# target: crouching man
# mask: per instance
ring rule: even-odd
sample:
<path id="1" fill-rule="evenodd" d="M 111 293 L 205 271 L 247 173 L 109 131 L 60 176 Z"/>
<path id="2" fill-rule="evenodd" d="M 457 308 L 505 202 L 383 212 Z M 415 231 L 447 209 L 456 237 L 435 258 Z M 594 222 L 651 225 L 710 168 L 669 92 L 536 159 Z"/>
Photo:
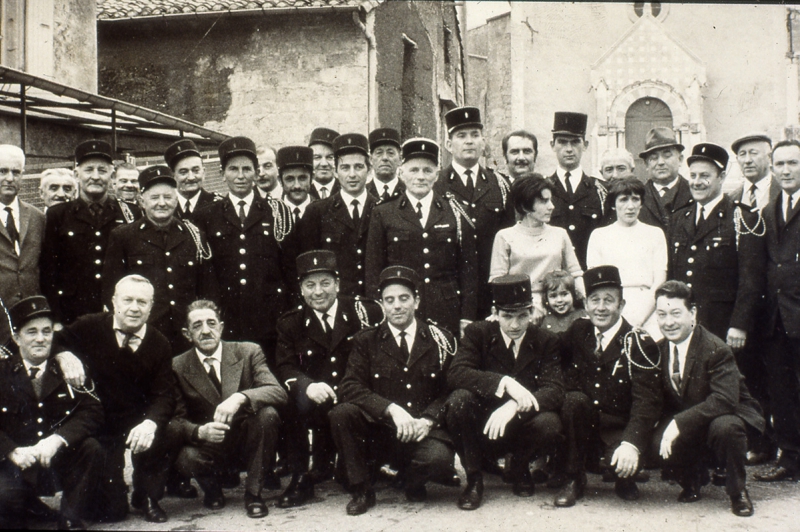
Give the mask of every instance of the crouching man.
<path id="1" fill-rule="evenodd" d="M 190 304 L 187 310 L 187 326 L 183 332 L 194 347 L 173 359 L 173 368 L 180 391 L 175 415 L 168 425 L 167 436 L 171 442 L 179 442 L 182 446 L 177 456 L 175 468 L 183 476 L 196 478 L 204 492 L 204 506 L 217 511 L 226 505 L 218 479 L 240 460 L 246 460 L 247 473 L 244 500 L 247 517 L 264 518 L 268 513 L 266 503 L 260 496 L 266 469 L 274 453 L 280 425 L 280 419 L 275 408 L 286 404 L 287 395 L 268 368 L 261 348 L 255 343 L 220 341 L 224 326 L 217 306 L 211 301 L 199 300 Z"/>
<path id="2" fill-rule="evenodd" d="M 368 451 L 386 451 L 376 462 L 397 464 L 404 479 L 406 499 L 413 503 L 426 500 L 425 483 L 430 480 L 446 483 L 452 482 L 454 454 L 448 434 L 439 427 L 444 421 L 444 412 L 447 395 L 444 375 L 456 349 L 456 341 L 452 335 L 440 328 L 417 318 L 419 278 L 414 270 L 400 265 L 383 269 L 379 277 L 379 288 L 386 321 L 377 327 L 364 330 L 355 335 L 345 377 L 339 387 L 341 403 L 329 413 L 333 438 L 345 466 L 353 497 L 346 507 L 348 515 L 363 514 L 376 503 L 368 461 Z"/>

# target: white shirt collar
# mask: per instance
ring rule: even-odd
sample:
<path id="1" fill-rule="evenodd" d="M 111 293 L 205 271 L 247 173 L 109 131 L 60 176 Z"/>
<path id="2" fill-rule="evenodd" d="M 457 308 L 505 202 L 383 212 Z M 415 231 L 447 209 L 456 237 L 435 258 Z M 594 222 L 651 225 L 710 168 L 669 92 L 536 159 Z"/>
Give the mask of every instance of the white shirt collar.
<path id="1" fill-rule="evenodd" d="M 231 193 L 228 194 L 229 199 L 235 208 L 238 214 L 239 204 L 240 200 L 245 202 L 244 210 L 245 208 L 245 214 L 249 213 L 249 210 L 254 200 L 255 196 L 253 190 L 251 190 L 246 197 L 240 198 L 236 196 Z"/>
<path id="2" fill-rule="evenodd" d="M 702 205 L 704 218 L 708 218 L 709 215 L 714 209 L 723 199 L 723 195 L 721 192 L 719 195 L 708 203 L 704 205 Z M 696 212 L 699 213 L 701 205 L 698 201 L 698 207 Z"/>
<path id="3" fill-rule="evenodd" d="M 385 183 L 377 179 L 373 179 L 373 183 L 377 192 L 379 197 L 383 194 L 384 190 L 384 186 L 388 187 L 387 191 L 390 197 L 393 194 L 399 180 L 396 176 L 393 179 Z"/>
<path id="4" fill-rule="evenodd" d="M 187 199 L 183 196 L 179 194 L 180 202 L 180 207 L 183 213 L 186 211 L 186 204 L 188 203 L 191 207 L 192 211 L 195 210 L 203 189 L 199 189 L 191 198 Z"/>
<path id="5" fill-rule="evenodd" d="M 658 184 L 654 182 L 653 183 L 653 184 L 658 192 L 662 189 L 672 189 L 677 183 L 680 178 L 680 175 L 677 175 L 672 181 L 665 185 Z"/>
<path id="6" fill-rule="evenodd" d="M 353 196 L 346 192 L 345 192 L 341 187 L 339 191 L 342 198 L 349 211 L 352 207 L 352 201 L 355 200 L 359 201 L 358 205 L 359 213 L 363 212 L 363 208 L 366 202 L 368 194 L 365 187 L 359 196 Z"/>
<path id="7" fill-rule="evenodd" d="M 515 340 L 510 337 L 500 328 L 501 335 L 504 341 L 506 348 L 508 348 L 513 340 L 515 342 L 514 347 L 514 358 L 516 359 L 519 353 L 520 347 L 525 338 L 527 331 L 519 338 Z"/>
<path id="8" fill-rule="evenodd" d="M 121 333 L 121 325 L 117 319 L 114 315 L 113 322 L 113 328 L 117 337 L 118 343 L 121 344 L 121 340 L 125 337 L 125 333 Z M 136 331 L 130 332 L 131 335 L 143 340 L 146 334 L 147 324 L 145 323 Z"/>
<path id="9" fill-rule="evenodd" d="M 332 330 L 335 322 L 336 313 L 338 308 L 338 298 L 336 298 L 333 304 L 330 309 L 328 309 L 327 313 L 330 320 L 328 322 Z M 318 319 L 324 330 L 325 328 L 323 321 L 323 314 L 315 309 L 314 308 L 314 312 Z"/>
<path id="10" fill-rule="evenodd" d="M 37 375 L 37 377 L 42 375 L 45 370 L 47 366 L 47 360 L 38 365 L 34 365 L 22 357 L 23 363 L 27 373 L 30 374 L 30 370 L 34 367 L 39 368 L 39 372 Z"/>
<path id="11" fill-rule="evenodd" d="M 298 205 L 294 203 L 287 197 L 286 197 L 284 202 L 292 213 L 294 214 L 294 209 L 297 208 L 300 210 L 300 217 L 302 218 L 307 207 L 311 202 L 311 196 L 307 195 L 306 199 L 302 203 Z"/>
<path id="12" fill-rule="evenodd" d="M 331 197 L 333 189 L 335 185 L 336 178 L 334 178 L 326 184 L 322 184 L 316 181 L 313 181 L 312 185 L 318 193 L 321 199 L 322 197 L 321 190 L 324 188 L 327 192 L 327 197 Z"/>
<path id="13" fill-rule="evenodd" d="M 4 225 L 6 225 L 7 221 L 8 213 L 5 209 L 6 207 L 10 207 L 14 218 L 16 227 L 19 232 L 20 216 L 20 207 L 19 198 L 15 197 L 13 201 L 8 205 L 0 204 L 0 216 Z"/>
<path id="14" fill-rule="evenodd" d="M 467 186 L 467 181 L 465 173 L 468 169 L 472 171 L 473 184 L 476 184 L 479 173 L 480 166 L 478 162 L 472 167 L 468 168 L 460 164 L 453 160 L 452 163 L 453 169 L 455 170 L 465 187 Z"/>
<path id="15" fill-rule="evenodd" d="M 569 171 L 570 175 L 570 183 L 571 183 L 573 192 L 576 190 L 582 178 L 583 174 L 582 166 L 579 166 L 573 170 L 567 170 L 559 166 L 556 170 L 557 176 L 566 190 L 566 173 Z"/>
<path id="16" fill-rule="evenodd" d="M 217 347 L 212 355 L 208 357 L 195 347 L 195 352 L 202 364 L 206 359 L 210 359 L 216 363 L 220 363 L 221 361 L 222 345 L 222 341 L 220 341 Z"/>
<path id="17" fill-rule="evenodd" d="M 604 351 L 615 337 L 622 325 L 622 317 L 620 317 L 614 325 L 613 325 L 607 330 L 602 333 L 601 347 Z M 595 334 L 595 338 L 602 332 L 595 326 L 594 330 Z"/>
<path id="18" fill-rule="evenodd" d="M 425 226 L 428 219 L 433 198 L 433 191 L 430 191 L 423 199 L 418 199 L 411 195 L 407 189 L 406 191 L 406 195 L 414 211 L 418 210 L 417 209 L 417 204 L 421 202 L 422 217 L 421 222 L 423 227 Z"/>
<path id="19" fill-rule="evenodd" d="M 411 352 L 416 334 L 417 326 L 416 317 L 409 326 L 405 330 L 406 335 L 405 338 L 409 348 L 409 353 Z M 387 321 L 387 324 L 391 333 L 392 333 L 397 344 L 399 346 L 401 342 L 400 332 L 404 332 L 395 327 Z"/>
<path id="20" fill-rule="evenodd" d="M 261 189 L 257 187 L 259 192 L 259 194 L 262 198 L 266 198 L 268 194 L 272 199 L 281 199 L 283 195 L 283 191 L 282 187 L 280 183 L 276 183 L 274 188 L 268 192 Z"/>

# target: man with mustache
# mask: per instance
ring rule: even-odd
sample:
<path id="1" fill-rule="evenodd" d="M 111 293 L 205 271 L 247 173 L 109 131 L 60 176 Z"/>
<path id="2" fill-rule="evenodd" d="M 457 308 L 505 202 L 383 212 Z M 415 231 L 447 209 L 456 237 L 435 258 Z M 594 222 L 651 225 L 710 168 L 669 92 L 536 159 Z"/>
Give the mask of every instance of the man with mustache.
<path id="1" fill-rule="evenodd" d="M 391 128 L 378 128 L 369 133 L 369 145 L 374 179 L 367 184 L 367 191 L 382 202 L 403 193 L 405 186 L 396 174 L 401 162 L 401 145 L 399 132 Z"/>
<path id="2" fill-rule="evenodd" d="M 302 146 L 288 146 L 279 149 L 276 158 L 279 173 L 278 175 L 284 194 L 284 201 L 292 215 L 295 225 L 299 226 L 307 208 L 312 202 L 312 198 L 310 194 L 314 161 L 314 153 L 312 149 Z"/>
<path id="3" fill-rule="evenodd" d="M 279 172 L 276 159 L 277 153 L 274 148 L 267 146 L 257 148 L 257 154 L 260 163 L 255 182 L 255 191 L 263 198 L 271 197 L 277 199 L 283 199 L 283 189 L 280 183 L 279 176 Z"/>
<path id="4" fill-rule="evenodd" d="M 141 210 L 135 205 L 117 201 L 110 197 L 108 192 L 113 170 L 113 152 L 110 144 L 101 140 L 88 140 L 78 145 L 75 150 L 76 174 L 80 184 L 79 198 L 73 201 L 53 206 L 48 209 L 40 266 L 42 290 L 50 303 L 57 323 L 68 324 L 85 314 L 103 311 L 102 288 L 102 269 L 110 232 L 119 225 L 134 223 L 141 215 Z"/>
<path id="5" fill-rule="evenodd" d="M 531 133 L 524 130 L 517 130 L 506 135 L 503 139 L 501 144 L 506 164 L 508 175 L 512 184 L 515 180 L 536 175 L 540 175 L 534 172 L 535 163 L 538 155 L 538 139 Z"/>
<path id="6" fill-rule="evenodd" d="M 40 183 L 40 194 L 45 206 L 45 211 L 51 206 L 59 203 L 63 203 L 75 199 L 78 194 L 78 184 L 73 171 L 65 168 L 51 168 L 42 172 Z"/>
<path id="7" fill-rule="evenodd" d="M 313 150 L 313 182 L 311 186 L 310 195 L 313 200 L 324 199 L 338 192 L 339 184 L 335 179 L 335 159 L 333 147 L 333 140 L 338 137 L 339 133 L 331 129 L 319 127 L 313 130 L 311 134 L 308 146 Z"/>
<path id="8" fill-rule="evenodd" d="M 178 199 L 178 208 L 175 212 L 178 217 L 185 220 L 194 221 L 197 212 L 215 201 L 220 201 L 224 198 L 219 194 L 206 191 L 203 187 L 205 175 L 205 168 L 199 150 L 193 141 L 189 139 L 181 139 L 170 145 L 164 153 L 165 162 L 171 170 L 177 185 Z"/>

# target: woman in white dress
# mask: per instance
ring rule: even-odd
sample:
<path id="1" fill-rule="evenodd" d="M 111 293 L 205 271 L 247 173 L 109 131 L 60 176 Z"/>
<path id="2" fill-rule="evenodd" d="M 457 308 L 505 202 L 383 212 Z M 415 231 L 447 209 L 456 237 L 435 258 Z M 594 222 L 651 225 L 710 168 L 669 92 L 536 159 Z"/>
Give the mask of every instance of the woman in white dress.
<path id="1" fill-rule="evenodd" d="M 524 274 L 529 276 L 531 280 L 535 320 L 540 320 L 546 312 L 543 302 L 544 287 L 542 282 L 545 275 L 553 270 L 565 270 L 575 277 L 577 290 L 582 298 L 584 292 L 582 277 L 583 273 L 568 234 L 564 229 L 549 225 L 553 209 L 551 185 L 542 177 L 535 176 L 515 181 L 511 187 L 511 200 L 517 214 L 518 220 L 514 226 L 501 230 L 496 234 L 493 246 L 490 270 L 490 280 L 508 274 Z"/>
<path id="2" fill-rule="evenodd" d="M 645 192 L 645 185 L 635 177 L 618 180 L 613 183 L 608 194 L 608 202 L 616 213 L 616 221 L 611 225 L 594 230 L 590 236 L 587 252 L 587 268 L 605 265 L 613 265 L 619 269 L 625 303 L 622 316 L 634 327 L 642 327 L 657 340 L 662 337 L 654 318 L 655 299 L 654 292 L 666 279 L 668 255 L 665 235 L 660 228 L 640 222 L 638 218 Z"/>

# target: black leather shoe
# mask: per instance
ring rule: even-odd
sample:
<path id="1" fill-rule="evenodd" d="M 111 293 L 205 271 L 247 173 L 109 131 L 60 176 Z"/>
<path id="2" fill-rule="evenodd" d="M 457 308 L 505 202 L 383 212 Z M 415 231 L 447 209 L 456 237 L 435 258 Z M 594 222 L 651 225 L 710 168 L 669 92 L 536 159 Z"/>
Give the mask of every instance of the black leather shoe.
<path id="1" fill-rule="evenodd" d="M 25 511 L 28 518 L 48 522 L 55 522 L 59 520 L 60 516 L 59 512 L 52 509 L 37 497 L 33 496 L 26 502 Z"/>
<path id="2" fill-rule="evenodd" d="M 748 491 L 745 489 L 737 495 L 731 497 L 731 505 L 732 513 L 741 517 L 745 517 L 752 516 L 754 512 L 753 504 L 749 497 Z"/>
<path id="3" fill-rule="evenodd" d="M 407 486 L 405 490 L 405 494 L 407 502 L 420 503 L 427 501 L 427 491 L 424 485 L 418 486 Z"/>
<path id="4" fill-rule="evenodd" d="M 368 488 L 362 488 L 356 490 L 353 497 L 346 507 L 346 511 L 348 515 L 360 515 L 366 513 L 368 509 L 375 506 L 376 502 L 375 491 L 370 487 Z"/>
<path id="5" fill-rule="evenodd" d="M 773 482 L 787 480 L 793 481 L 797 480 L 797 472 L 792 471 L 782 466 L 774 466 L 766 471 L 754 474 L 754 479 L 763 482 Z"/>
<path id="6" fill-rule="evenodd" d="M 615 492 L 619 498 L 628 501 L 634 501 L 640 499 L 640 494 L 636 482 L 633 478 L 628 479 L 617 479 L 615 482 Z"/>
<path id="7" fill-rule="evenodd" d="M 133 504 L 133 496 L 132 499 L 132 505 L 133 507 L 142 511 L 146 521 L 154 523 L 165 523 L 168 519 L 166 512 L 161 508 L 157 501 L 149 497 L 145 496 L 138 507 Z"/>
<path id="8" fill-rule="evenodd" d="M 281 481 L 279 477 L 273 472 L 267 472 L 265 475 L 263 485 L 263 489 L 270 490 L 281 490 Z"/>
<path id="9" fill-rule="evenodd" d="M 766 463 L 770 461 L 774 453 L 771 454 L 766 452 L 748 451 L 746 457 L 746 465 L 750 466 L 757 465 L 761 465 Z"/>
<path id="10" fill-rule="evenodd" d="M 70 519 L 62 517 L 57 519 L 58 523 L 58 530 L 86 530 L 87 528 L 85 522 L 80 519 Z"/>
<path id="11" fill-rule="evenodd" d="M 477 510 L 481 505 L 484 488 L 482 476 L 483 475 L 477 474 L 475 475 L 468 475 L 467 480 L 467 485 L 460 496 L 457 504 L 460 509 L 465 510 Z"/>
<path id="12" fill-rule="evenodd" d="M 307 474 L 294 474 L 288 486 L 279 499 L 277 505 L 280 508 L 288 508 L 300 506 L 314 497 L 314 486 L 311 480 Z"/>
<path id="13" fill-rule="evenodd" d="M 559 507 L 571 507 L 575 505 L 577 500 L 581 499 L 584 494 L 585 482 L 580 482 L 576 480 L 570 480 L 558 494 L 554 501 L 554 506 Z"/>
<path id="14" fill-rule="evenodd" d="M 191 484 L 191 480 L 186 478 L 181 478 L 180 480 L 167 484 L 166 489 L 166 495 L 184 499 L 193 499 L 198 497 L 198 490 Z"/>
<path id="15" fill-rule="evenodd" d="M 213 510 L 220 510 L 225 507 L 226 503 L 222 490 L 218 489 L 219 490 L 210 490 L 205 492 L 203 501 L 203 505 L 207 508 Z"/>
<path id="16" fill-rule="evenodd" d="M 693 503 L 701 500 L 700 487 L 696 485 L 690 485 L 683 488 L 677 500 L 683 503 Z"/>
<path id="17" fill-rule="evenodd" d="M 247 516 L 251 518 L 262 518 L 268 516 L 268 509 L 264 500 L 259 496 L 246 492 L 244 498 L 245 507 Z"/>

